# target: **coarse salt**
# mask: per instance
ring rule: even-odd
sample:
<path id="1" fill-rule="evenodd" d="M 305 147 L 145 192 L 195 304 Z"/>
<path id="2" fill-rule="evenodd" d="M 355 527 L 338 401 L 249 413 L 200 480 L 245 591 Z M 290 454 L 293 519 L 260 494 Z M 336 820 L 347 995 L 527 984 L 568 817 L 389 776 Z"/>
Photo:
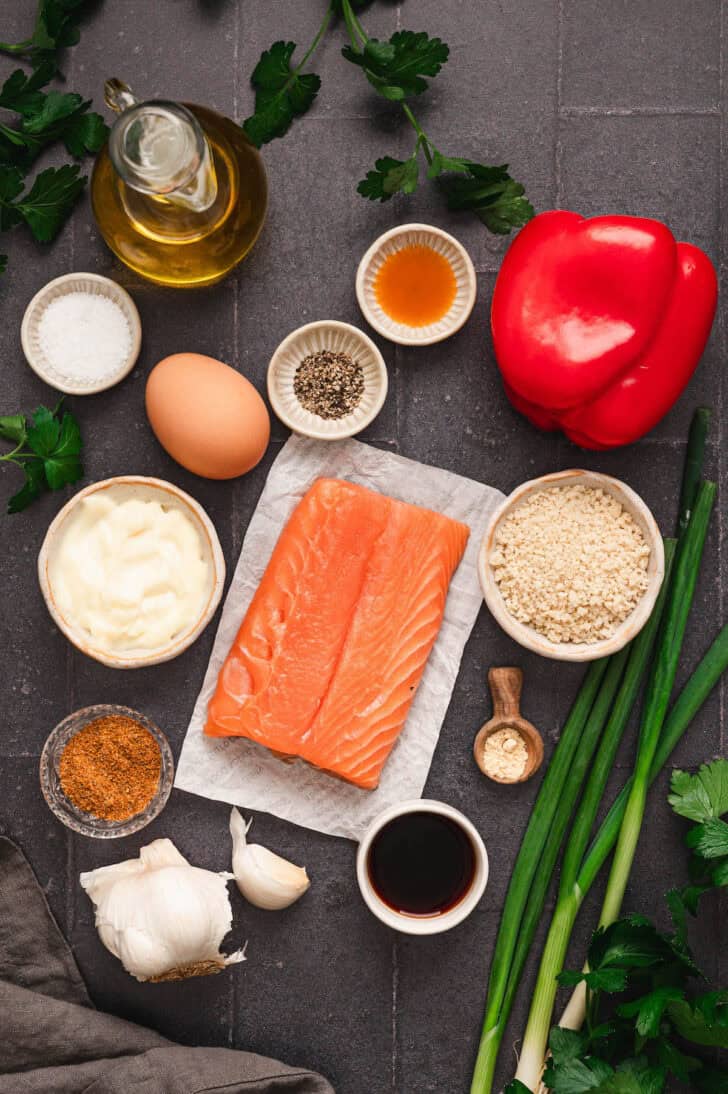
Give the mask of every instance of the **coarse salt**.
<path id="1" fill-rule="evenodd" d="M 41 314 L 38 323 L 38 342 L 50 366 L 60 377 L 68 382 L 92 386 L 110 379 L 123 367 L 132 349 L 132 330 L 124 312 L 115 301 L 104 295 L 82 291 L 73 291 L 61 295 L 52 300 Z"/>

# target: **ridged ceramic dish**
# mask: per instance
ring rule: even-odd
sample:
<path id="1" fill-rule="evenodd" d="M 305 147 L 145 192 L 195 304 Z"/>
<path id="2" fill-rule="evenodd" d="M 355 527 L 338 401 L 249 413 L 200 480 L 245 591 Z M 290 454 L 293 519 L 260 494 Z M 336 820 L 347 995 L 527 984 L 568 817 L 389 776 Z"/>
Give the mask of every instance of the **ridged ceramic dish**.
<path id="1" fill-rule="evenodd" d="M 438 228 L 424 224 L 414 223 L 399 226 L 381 235 L 366 252 L 359 265 L 356 278 L 356 293 L 361 310 L 369 324 L 379 333 L 393 342 L 405 345 L 429 345 L 448 338 L 462 327 L 471 314 L 476 298 L 477 281 L 474 266 L 465 248 L 450 234 Z M 376 278 L 386 258 L 405 247 L 414 245 L 429 246 L 448 260 L 456 279 L 457 287 L 454 301 L 446 315 L 436 323 L 420 327 L 414 327 L 394 321 L 379 305 L 374 288 Z"/>
<path id="2" fill-rule="evenodd" d="M 173 484 L 163 480 L 139 476 L 120 476 L 95 483 L 80 491 L 61 509 L 48 528 L 38 559 L 38 573 L 41 590 L 52 618 L 61 631 L 81 652 L 110 667 L 124 669 L 144 667 L 168 661 L 179 655 L 196 640 L 211 620 L 220 601 L 225 577 L 224 557 L 215 528 L 203 508 L 189 495 Z M 111 488 L 124 486 L 133 496 L 148 495 L 166 506 L 181 508 L 198 530 L 210 573 L 209 586 L 205 605 L 198 619 L 166 646 L 148 650 L 135 650 L 127 654 L 115 652 L 96 644 L 92 636 L 72 619 L 64 615 L 55 598 L 50 572 L 54 549 L 58 543 L 66 520 L 81 500 L 93 493 Z"/>
<path id="3" fill-rule="evenodd" d="M 150 719 L 127 707 L 107 704 L 101 704 L 81 709 L 69 715 L 53 729 L 46 741 L 41 757 L 39 770 L 41 790 L 48 806 L 58 819 L 69 828 L 86 836 L 104 839 L 123 837 L 141 830 L 160 814 L 170 795 L 174 778 L 174 761 L 167 738 Z M 104 820 L 79 809 L 66 796 L 60 783 L 60 759 L 66 745 L 75 734 L 92 721 L 107 716 L 124 716 L 140 723 L 154 738 L 160 750 L 161 766 L 159 786 L 153 798 L 142 811 L 123 821 Z"/>
<path id="4" fill-rule="evenodd" d="M 72 273 L 57 278 L 49 282 L 33 297 L 25 311 L 21 327 L 21 341 L 24 354 L 31 369 L 43 380 L 56 389 L 67 394 L 80 395 L 93 394 L 107 389 L 115 385 L 131 372 L 139 355 L 141 344 L 141 323 L 138 311 L 130 295 L 120 285 L 105 277 L 90 273 Z M 58 371 L 41 348 L 38 331 L 40 319 L 44 311 L 51 302 L 71 292 L 85 292 L 106 297 L 119 306 L 124 313 L 131 331 L 131 348 L 124 362 L 116 369 L 94 384 L 74 383 Z"/>
<path id="5" fill-rule="evenodd" d="M 357 879 L 362 897 L 370 910 L 381 922 L 402 933 L 421 936 L 441 933 L 455 927 L 470 915 L 480 901 L 487 885 L 489 870 L 488 855 L 481 836 L 468 818 L 446 803 L 428 799 L 414 799 L 390 806 L 375 819 L 362 837 L 358 848 L 356 865 Z M 369 877 L 368 858 L 372 842 L 383 827 L 395 818 L 411 812 L 428 812 L 447 817 L 462 828 L 471 842 L 474 854 L 475 870 L 470 887 L 458 902 L 440 915 L 424 916 L 410 915 L 396 911 L 382 900 L 376 891 Z"/>
<path id="6" fill-rule="evenodd" d="M 356 435 L 372 422 L 383 406 L 388 391 L 388 376 L 384 359 L 374 342 L 354 325 L 332 320 L 324 320 L 302 326 L 287 336 L 275 351 L 268 367 L 267 388 L 270 402 L 278 418 L 295 433 L 320 440 L 338 440 Z M 350 413 L 338 419 L 327 419 L 313 413 L 301 405 L 294 391 L 294 380 L 297 368 L 308 355 L 327 349 L 339 353 L 346 353 L 361 365 L 364 375 L 364 391 L 358 406 Z"/>
<path id="7" fill-rule="evenodd" d="M 664 547 L 659 529 L 648 507 L 630 487 L 613 477 L 589 471 L 574 469 L 551 474 L 524 483 L 510 494 L 493 513 L 481 544 L 478 565 L 480 582 L 486 604 L 501 627 L 519 644 L 532 651 L 552 659 L 580 662 L 593 660 L 616 653 L 637 635 L 649 618 L 664 577 Z M 594 643 L 555 643 L 529 626 L 518 621 L 508 612 L 490 564 L 497 528 L 503 517 L 531 495 L 546 488 L 578 485 L 600 488 L 614 496 L 639 526 L 650 549 L 648 568 L 648 587 L 632 613 L 620 624 L 611 637 Z"/>

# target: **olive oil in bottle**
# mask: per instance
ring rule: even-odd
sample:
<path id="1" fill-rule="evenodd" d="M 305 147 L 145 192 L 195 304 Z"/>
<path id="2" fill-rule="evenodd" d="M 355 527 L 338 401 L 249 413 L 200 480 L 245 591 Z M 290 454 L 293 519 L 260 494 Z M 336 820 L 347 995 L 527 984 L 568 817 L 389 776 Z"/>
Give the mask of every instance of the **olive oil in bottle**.
<path id="1" fill-rule="evenodd" d="M 265 218 L 267 203 L 267 182 L 261 158 L 240 127 L 228 119 L 204 107 L 161 101 L 138 102 L 122 82 L 110 79 L 105 86 L 107 104 L 120 113 L 108 141 L 96 160 L 91 185 L 92 206 L 99 229 L 108 246 L 125 264 L 146 279 L 168 286 L 189 287 L 210 285 L 223 278 L 246 256 L 258 237 Z"/>

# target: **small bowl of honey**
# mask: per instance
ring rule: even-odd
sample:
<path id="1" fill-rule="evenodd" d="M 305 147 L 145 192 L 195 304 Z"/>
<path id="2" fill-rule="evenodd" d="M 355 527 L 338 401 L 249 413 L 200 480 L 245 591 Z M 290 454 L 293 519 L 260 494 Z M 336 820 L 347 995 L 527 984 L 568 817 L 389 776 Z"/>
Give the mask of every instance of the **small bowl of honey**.
<path id="1" fill-rule="evenodd" d="M 399 226 L 381 235 L 366 252 L 359 265 L 356 280 L 356 293 L 361 310 L 370 325 L 388 340 L 404 345 L 429 345 L 448 338 L 462 327 L 471 314 L 476 299 L 477 281 L 473 263 L 463 245 L 446 231 L 425 224 L 413 223 Z"/>

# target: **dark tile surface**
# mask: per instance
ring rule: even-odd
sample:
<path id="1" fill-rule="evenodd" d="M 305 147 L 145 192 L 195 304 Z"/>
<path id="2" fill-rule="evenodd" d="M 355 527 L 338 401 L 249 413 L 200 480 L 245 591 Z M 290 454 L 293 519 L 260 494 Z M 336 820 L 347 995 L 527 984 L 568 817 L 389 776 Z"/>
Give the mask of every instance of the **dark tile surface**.
<path id="1" fill-rule="evenodd" d="M 488 963 L 510 870 L 537 785 L 508 789 L 485 784 L 471 761 L 472 735 L 488 714 L 485 678 L 489 665 L 515 663 L 525 669 L 524 714 L 542 728 L 550 754 L 582 672 L 577 666 L 553 665 L 517 648 L 483 611 L 471 638 L 425 791 L 465 810 L 483 833 L 490 853 L 492 881 L 473 918 L 446 937 L 420 941 L 392 935 L 368 915 L 356 894 L 353 846 L 259 815 L 258 837 L 308 867 L 314 885 L 304 901 L 280 916 L 258 912 L 235 898 L 235 940 L 249 938 L 248 963 L 224 975 L 188 985 L 143 986 L 130 979 L 97 941 L 90 905 L 77 884 L 78 871 L 130 856 L 147 840 L 167 834 L 198 864 L 221 869 L 228 864 L 227 807 L 175 792 L 164 815 L 139 838 L 102 846 L 72 835 L 57 825 L 40 798 L 36 765 L 46 734 L 65 713 L 89 702 L 120 701 L 144 710 L 162 724 L 178 751 L 212 641 L 213 627 L 180 659 L 152 670 L 120 675 L 82 657 L 51 626 L 37 588 L 34 560 L 45 530 L 63 499 L 53 495 L 20 517 L 2 518 L 1 638 L 3 650 L 0 827 L 24 847 L 72 944 L 97 1005 L 158 1028 L 180 1041 L 245 1047 L 323 1070 L 342 1094 L 466 1094 L 480 1020 Z M 54 246 L 45 251 L 15 232 L 0 301 L 4 413 L 54 397 L 23 364 L 18 330 L 26 302 L 47 279 L 69 270 L 91 269 L 114 276 L 132 290 L 144 321 L 144 347 L 136 371 L 123 385 L 99 397 L 73 400 L 87 443 L 88 481 L 123 472 L 155 473 L 178 483 L 203 502 L 217 526 L 228 562 L 232 565 L 272 460 L 286 435 L 278 424 L 265 463 L 237 483 L 210 483 L 187 474 L 161 451 L 143 419 L 144 377 L 158 358 L 181 349 L 197 349 L 230 361 L 263 390 L 266 365 L 278 341 L 297 324 L 325 316 L 359 322 L 353 287 L 354 266 L 374 235 L 403 220 L 430 220 L 456 233 L 469 248 L 479 272 L 479 297 L 473 319 L 453 341 L 419 352 L 381 343 L 391 374 L 390 399 L 365 439 L 509 489 L 527 477 L 578 464 L 618 474 L 645 496 L 665 532 L 671 530 L 686 427 L 697 401 L 716 409 L 708 469 L 728 486 L 724 417 L 725 314 L 721 310 L 708 351 L 688 393 L 649 438 L 636 447 L 605 454 L 580 452 L 558 437 L 540 434 L 515 414 L 503 396 L 490 345 L 487 316 L 495 275 L 508 242 L 489 236 L 478 223 L 447 212 L 433 186 L 385 206 L 367 204 L 354 193 L 355 183 L 382 153 L 403 156 L 411 146 L 412 130 L 348 68 L 332 36 L 315 61 L 325 84 L 316 109 L 264 153 L 271 181 L 271 213 L 262 238 L 248 261 L 223 285 L 192 297 L 146 286 L 115 261 L 100 240 L 85 205 Z M 726 241 L 721 5 L 715 0 L 619 0 L 607 5 L 594 0 L 412 0 L 401 5 L 380 0 L 363 16 L 371 33 L 386 34 L 404 24 L 439 34 L 451 43 L 451 61 L 419 108 L 422 123 L 445 152 L 510 163 L 539 209 L 558 204 L 590 214 L 617 211 L 664 217 L 678 236 L 700 243 L 724 269 Z M 69 85 L 100 101 L 103 77 L 118 73 L 143 94 L 187 98 L 243 118 L 252 103 L 247 78 L 261 50 L 281 36 L 307 42 L 316 5 L 225 0 L 122 0 L 101 4 L 65 65 Z M 682 828 L 666 808 L 664 777 L 653 792 L 626 904 L 632 909 L 659 914 L 657 895 L 684 876 Z M 686 646 L 686 665 L 694 664 L 726 613 L 725 506 L 719 502 Z M 688 765 L 725 751 L 725 688 L 713 695 L 676 753 Z M 725 909 L 709 908 L 698 950 L 712 976 L 725 943 Z M 528 1001 L 527 983 L 507 1033 L 500 1077 L 509 1076 Z M 22 37 L 35 5 L 24 0 L 3 10 L 3 37 Z M 594 892 L 579 922 L 570 961 L 579 962 L 599 904 Z M 626 778 L 634 744 L 633 726 L 615 768 L 613 790 Z M 2 491 L 9 494 L 14 471 L 4 470 Z"/>

